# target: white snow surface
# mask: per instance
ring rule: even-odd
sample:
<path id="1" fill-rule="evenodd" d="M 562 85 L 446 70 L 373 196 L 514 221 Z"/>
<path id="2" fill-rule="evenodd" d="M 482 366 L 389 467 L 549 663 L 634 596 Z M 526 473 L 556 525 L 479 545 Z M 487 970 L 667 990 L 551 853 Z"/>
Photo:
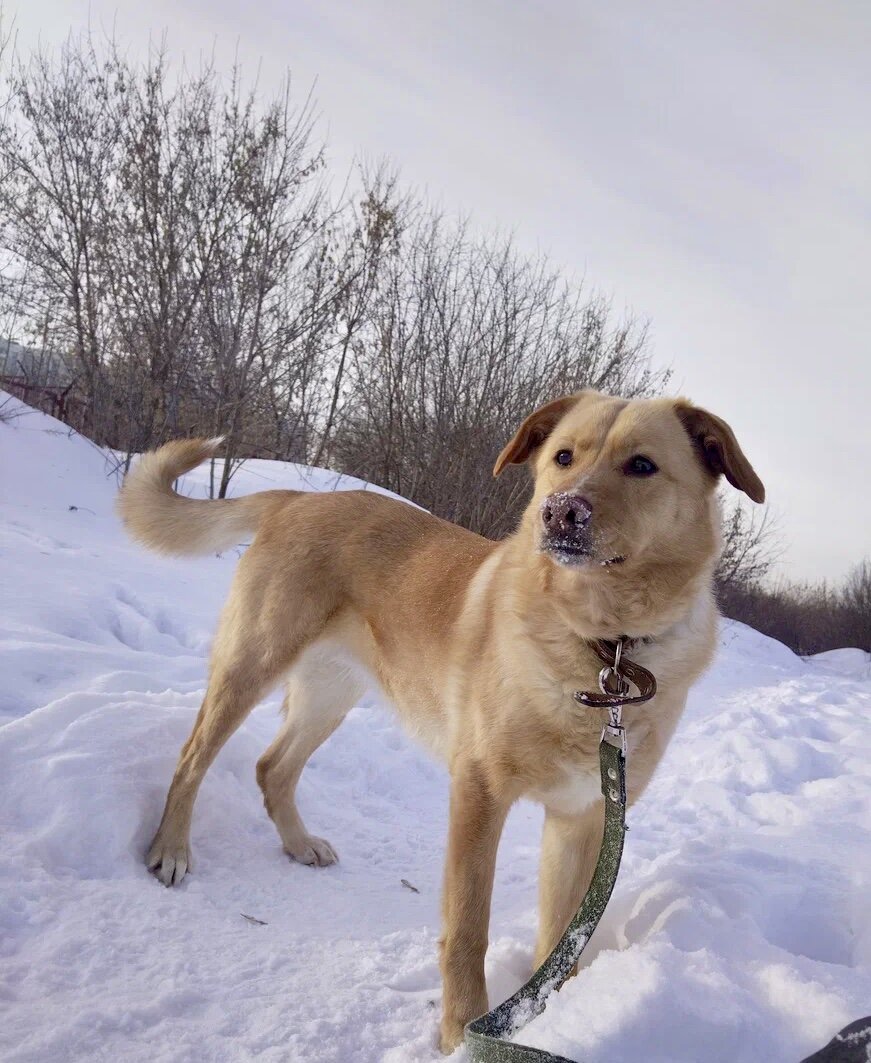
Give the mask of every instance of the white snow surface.
<path id="1" fill-rule="evenodd" d="M 112 510 L 117 483 L 104 453 L 57 422 L 9 399 L 0 433 L 0 1058 L 6 1061 L 342 1061 L 402 1063 L 437 1060 L 439 895 L 447 810 L 447 773 L 411 742 L 374 698 L 359 707 L 311 760 L 300 783 L 300 805 L 310 829 L 335 844 L 341 863 L 319 870 L 290 862 L 262 806 L 253 766 L 277 729 L 276 697 L 257 709 L 222 752 L 203 784 L 192 827 L 195 869 L 180 888 L 166 890 L 141 863 L 178 756 L 204 692 L 209 641 L 238 553 L 179 562 L 148 554 L 127 539 Z M 805 660 L 741 624 L 727 623 L 714 668 L 698 686 L 655 780 L 630 815 L 625 860 L 612 902 L 585 955 L 585 966 L 516 1039 L 589 1063 L 643 1060 L 647 1063 L 795 1063 L 871 1007 L 871 679 L 856 652 Z M 523 802 L 512 811 L 499 854 L 487 968 L 491 1004 L 514 991 L 529 973 L 534 938 L 540 810 Z M 323 471 L 253 460 L 232 481 L 237 494 L 275 486 L 333 489 L 359 485 Z M 188 477 L 187 490 L 203 488 L 207 469 Z"/>

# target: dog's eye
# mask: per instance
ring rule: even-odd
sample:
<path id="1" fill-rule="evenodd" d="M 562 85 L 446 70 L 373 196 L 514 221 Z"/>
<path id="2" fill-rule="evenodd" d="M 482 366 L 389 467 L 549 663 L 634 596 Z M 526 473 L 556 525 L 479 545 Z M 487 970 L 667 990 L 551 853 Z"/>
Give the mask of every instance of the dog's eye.
<path id="1" fill-rule="evenodd" d="M 628 475 L 643 477 L 651 476 L 657 472 L 658 468 L 652 460 L 642 455 L 635 455 L 626 462 L 623 469 L 624 473 Z"/>
<path id="2" fill-rule="evenodd" d="M 572 462 L 573 455 L 571 450 L 564 449 L 557 452 L 554 459 L 557 464 L 561 466 L 569 466 Z"/>

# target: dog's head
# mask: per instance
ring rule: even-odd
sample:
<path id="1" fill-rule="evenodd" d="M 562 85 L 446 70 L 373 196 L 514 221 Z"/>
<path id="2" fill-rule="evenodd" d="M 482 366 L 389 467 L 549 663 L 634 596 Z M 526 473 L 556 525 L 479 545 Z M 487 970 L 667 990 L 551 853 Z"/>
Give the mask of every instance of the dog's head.
<path id="1" fill-rule="evenodd" d="M 530 462 L 535 482 L 533 498 L 525 514 L 521 535 L 526 534 L 548 564 L 587 580 L 607 579 L 612 583 L 657 571 L 691 576 L 713 566 L 720 544 L 719 517 L 713 494 L 721 475 L 756 502 L 764 501 L 764 487 L 724 420 L 681 399 L 624 400 L 589 391 L 551 401 L 527 417 L 498 458 L 493 474 L 498 476 L 508 464 Z"/>

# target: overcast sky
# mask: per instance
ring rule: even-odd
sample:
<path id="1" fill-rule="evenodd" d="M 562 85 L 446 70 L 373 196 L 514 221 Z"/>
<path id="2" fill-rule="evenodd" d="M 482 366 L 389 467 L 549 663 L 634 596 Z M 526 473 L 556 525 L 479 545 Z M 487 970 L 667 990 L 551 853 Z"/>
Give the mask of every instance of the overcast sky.
<path id="1" fill-rule="evenodd" d="M 166 30 L 172 54 L 194 57 L 214 51 L 223 65 L 237 52 L 248 70 L 261 63 L 261 82 L 268 91 L 290 67 L 301 95 L 317 80 L 315 91 L 334 163 L 346 168 L 355 154 L 391 157 L 409 184 L 426 191 L 448 209 L 467 211 L 483 226 L 515 231 L 520 247 L 547 252 L 567 272 L 612 295 L 615 306 L 651 320 L 656 362 L 674 370 L 673 388 L 728 419 L 765 483 L 785 540 L 784 575 L 838 579 L 871 549 L 871 57 L 871 2 L 842 0 L 733 3 L 579 0 L 539 3 L 486 0 L 314 2 L 251 0 L 105 0 L 7 0 L 3 8 L 16 19 L 19 48 L 60 43 L 70 28 L 112 29 L 134 56 Z"/>

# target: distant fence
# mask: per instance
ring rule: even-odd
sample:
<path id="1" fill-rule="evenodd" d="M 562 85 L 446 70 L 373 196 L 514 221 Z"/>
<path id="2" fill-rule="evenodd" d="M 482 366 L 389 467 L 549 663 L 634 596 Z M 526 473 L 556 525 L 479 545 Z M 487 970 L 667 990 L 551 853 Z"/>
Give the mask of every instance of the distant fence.
<path id="1" fill-rule="evenodd" d="M 62 387 L 58 385 L 39 385 L 29 382 L 26 378 L 14 376 L 0 375 L 0 387 L 25 403 L 68 424 L 77 424 L 84 410 L 84 403 L 79 399 L 71 395 L 74 381 Z"/>

